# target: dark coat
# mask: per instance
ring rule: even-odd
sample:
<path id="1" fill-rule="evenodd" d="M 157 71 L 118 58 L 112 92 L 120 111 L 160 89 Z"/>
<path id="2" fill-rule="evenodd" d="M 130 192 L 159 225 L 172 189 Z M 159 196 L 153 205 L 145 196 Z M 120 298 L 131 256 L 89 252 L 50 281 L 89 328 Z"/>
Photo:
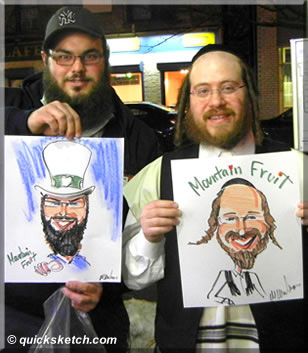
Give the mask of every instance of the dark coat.
<path id="1" fill-rule="evenodd" d="M 125 141 L 124 151 L 125 155 L 124 168 L 124 174 L 128 176 L 133 176 L 146 165 L 161 154 L 157 138 L 153 130 L 143 122 L 135 118 L 119 98 L 112 88 L 112 100 L 114 111 L 114 118 L 110 120 L 104 128 L 104 133 L 103 137 L 124 137 Z M 21 88 L 5 88 L 5 135 L 31 135 L 27 125 L 27 121 L 30 114 L 35 110 L 42 106 L 41 100 L 43 95 L 41 72 L 26 78 Z"/>
<path id="2" fill-rule="evenodd" d="M 121 101 L 113 90 L 113 100 L 114 116 L 105 127 L 103 137 L 124 137 L 124 174 L 129 177 L 134 175 L 145 166 L 160 155 L 160 149 L 154 131 L 142 122 L 134 118 L 128 109 Z M 10 334 L 32 337 L 36 334 L 44 319 L 43 305 L 44 301 L 59 288 L 59 284 L 48 283 L 44 284 L 13 284 L 5 284 L 6 320 L 6 336 Z M 117 337 L 117 344 L 108 346 L 108 352 L 126 352 L 129 326 L 129 320 L 122 299 L 122 293 L 127 289 L 121 284 L 112 284 L 104 283 L 102 298 L 95 309 L 89 313 L 96 331 L 99 337 Z M 42 106 L 41 100 L 43 93 L 41 73 L 30 76 L 23 83 L 22 88 L 5 88 L 5 134 L 10 135 L 31 135 L 27 125 L 28 116 L 36 109 Z M 17 352 L 17 346 L 10 346 Z"/>
<path id="3" fill-rule="evenodd" d="M 183 304 L 176 230 L 174 229 L 166 235 L 165 252 L 165 277 L 158 282 L 158 300 L 156 320 L 156 341 L 162 353 L 195 353 L 196 335 L 204 308 L 184 308 Z M 304 344 L 304 300 L 292 300 L 250 305 L 258 329 L 260 349 L 260 353 L 285 352 L 302 352 Z M 170 160 L 177 159 L 194 158 L 198 157 L 199 145 L 190 145 L 163 156 L 161 180 L 161 199 L 173 200 L 173 193 Z M 265 139 L 262 146 L 256 146 L 256 153 L 276 152 L 290 149 L 281 143 Z M 303 236 L 304 247 L 307 247 L 307 242 Z"/>

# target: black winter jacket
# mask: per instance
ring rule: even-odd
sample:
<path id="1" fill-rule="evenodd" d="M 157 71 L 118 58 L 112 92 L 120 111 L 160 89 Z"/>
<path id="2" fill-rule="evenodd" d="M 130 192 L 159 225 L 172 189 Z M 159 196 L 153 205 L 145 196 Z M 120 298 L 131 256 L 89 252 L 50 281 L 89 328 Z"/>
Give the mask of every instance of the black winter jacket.
<path id="1" fill-rule="evenodd" d="M 160 149 L 154 131 L 142 122 L 134 118 L 126 106 L 122 102 L 113 90 L 114 116 L 105 127 L 103 137 L 124 137 L 124 174 L 129 177 L 134 175 L 145 166 L 160 155 Z M 6 335 L 19 333 L 23 336 L 31 336 L 31 322 L 25 322 L 22 317 L 25 313 L 35 320 L 39 318 L 43 321 L 43 302 L 59 288 L 60 284 L 47 283 L 45 284 L 6 284 L 5 288 L 6 300 L 6 307 L 12 309 L 6 316 L 6 328 L 11 326 L 11 331 L 6 330 Z M 108 352 L 126 352 L 129 324 L 129 320 L 122 299 L 122 292 L 127 289 L 121 284 L 112 284 L 104 283 L 102 298 L 95 309 L 89 312 L 95 329 L 99 337 L 117 337 L 117 344 L 108 346 Z M 32 135 L 27 126 L 27 120 L 32 111 L 42 106 L 41 99 L 43 95 L 42 80 L 42 74 L 40 73 L 26 78 L 21 88 L 5 88 L 5 134 L 10 135 Z"/>
<path id="2" fill-rule="evenodd" d="M 142 168 L 161 154 L 157 139 L 153 130 L 144 123 L 137 119 L 135 119 L 129 110 L 123 103 L 112 88 L 113 93 L 114 119 L 113 117 L 104 128 L 104 132 L 103 137 L 124 137 L 125 141 L 124 154 L 125 152 L 124 170 L 124 174 L 128 176 L 133 176 Z M 43 96 L 42 77 L 42 73 L 37 73 L 25 79 L 21 88 L 5 88 L 5 135 L 31 135 L 27 125 L 27 121 L 29 116 L 33 111 L 42 106 L 41 100 Z"/>
<path id="3" fill-rule="evenodd" d="M 176 230 L 175 228 L 166 236 L 165 251 L 165 276 L 157 284 L 158 301 L 155 325 L 155 335 L 156 341 L 162 353 L 195 353 L 195 346 L 197 334 L 203 308 L 184 308 L 183 304 Z M 250 305 L 258 329 L 259 337 L 260 353 L 279 353 L 304 352 L 305 333 L 304 308 L 304 300 L 291 300 Z M 171 172 L 171 160 L 177 159 L 198 158 L 199 146 L 192 144 L 164 155 L 162 162 L 161 179 L 161 199 L 173 200 L 173 192 Z M 256 146 L 256 153 L 276 152 L 289 150 L 288 146 L 276 141 L 264 139 L 263 144 Z M 307 234 L 304 234 L 303 239 L 304 256 L 307 252 Z M 304 257 L 304 269 L 306 258 Z M 303 232 L 307 233 L 306 227 Z M 242 349 L 243 353 L 248 350 Z M 234 353 L 238 352 L 235 348 Z"/>

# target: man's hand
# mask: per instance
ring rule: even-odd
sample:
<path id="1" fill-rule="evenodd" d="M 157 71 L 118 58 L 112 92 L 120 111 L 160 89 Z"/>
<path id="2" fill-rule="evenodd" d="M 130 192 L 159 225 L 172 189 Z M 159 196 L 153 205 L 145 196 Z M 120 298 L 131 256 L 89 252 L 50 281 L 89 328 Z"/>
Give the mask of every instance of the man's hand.
<path id="1" fill-rule="evenodd" d="M 75 281 L 69 281 L 62 290 L 64 294 L 71 300 L 72 305 L 75 309 L 86 313 L 95 308 L 100 299 L 102 295 L 103 289 L 102 285 L 98 283 L 87 283 Z"/>
<path id="2" fill-rule="evenodd" d="M 28 121 L 28 127 L 33 134 L 39 134 L 43 133 L 44 135 L 53 136 L 62 135 L 60 136 L 65 136 L 69 139 L 76 137 L 80 137 L 82 132 L 81 122 L 79 116 L 67 103 L 63 103 L 58 101 L 54 101 L 36 110 L 30 114 Z"/>
<path id="3" fill-rule="evenodd" d="M 296 212 L 296 216 L 300 217 L 302 219 L 301 221 L 303 225 L 307 226 L 308 224 L 308 202 L 307 202 L 302 201 L 298 203 Z"/>
<path id="4" fill-rule="evenodd" d="M 179 224 L 179 218 L 182 214 L 178 207 L 177 203 L 173 201 L 165 200 L 156 200 L 151 202 L 144 207 L 142 211 L 140 220 L 142 229 L 147 240 L 151 242 L 158 242 L 162 240 L 164 236 L 164 234 L 172 230 L 173 227 Z"/>

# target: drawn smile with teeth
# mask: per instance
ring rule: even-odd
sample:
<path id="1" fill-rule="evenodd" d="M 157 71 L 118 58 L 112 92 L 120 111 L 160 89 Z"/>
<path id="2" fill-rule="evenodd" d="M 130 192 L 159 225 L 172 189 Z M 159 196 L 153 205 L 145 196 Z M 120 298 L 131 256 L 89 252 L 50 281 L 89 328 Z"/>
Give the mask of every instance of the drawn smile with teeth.
<path id="1" fill-rule="evenodd" d="M 71 228 L 69 227 L 73 226 L 76 221 L 75 219 L 54 219 L 53 222 L 57 227 L 57 228 L 64 229 Z"/>
<path id="2" fill-rule="evenodd" d="M 62 226 L 67 226 L 65 225 L 72 223 L 67 221 L 63 221 L 58 223 Z"/>
<path id="3" fill-rule="evenodd" d="M 232 241 L 231 242 L 236 244 L 237 245 L 242 248 L 249 248 L 256 238 L 256 236 L 252 236 L 254 237 L 249 237 L 244 239 L 238 238 L 232 239 Z"/>

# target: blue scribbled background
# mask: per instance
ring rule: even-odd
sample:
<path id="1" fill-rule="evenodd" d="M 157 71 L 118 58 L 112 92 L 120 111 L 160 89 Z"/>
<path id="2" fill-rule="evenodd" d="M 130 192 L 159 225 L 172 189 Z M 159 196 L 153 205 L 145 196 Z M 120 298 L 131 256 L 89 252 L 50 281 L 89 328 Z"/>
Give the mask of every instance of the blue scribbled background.
<path id="1" fill-rule="evenodd" d="M 115 241 L 121 235 L 122 223 L 122 203 L 123 173 L 123 157 L 121 151 L 121 143 L 119 139 L 100 138 L 102 139 L 83 138 L 73 141 L 86 145 L 92 152 L 90 164 L 85 176 L 85 180 L 89 178 L 89 172 L 96 185 L 95 192 L 99 192 L 104 205 L 113 213 L 113 226 L 111 239 Z M 51 141 L 65 139 L 60 137 L 46 137 L 20 138 L 12 139 L 13 148 L 15 153 L 18 166 L 26 194 L 27 209 L 23 211 L 28 222 L 32 221 L 34 216 L 39 210 L 39 205 L 35 200 L 36 196 L 34 186 L 46 178 L 50 178 L 42 157 L 42 152 L 45 146 Z"/>

